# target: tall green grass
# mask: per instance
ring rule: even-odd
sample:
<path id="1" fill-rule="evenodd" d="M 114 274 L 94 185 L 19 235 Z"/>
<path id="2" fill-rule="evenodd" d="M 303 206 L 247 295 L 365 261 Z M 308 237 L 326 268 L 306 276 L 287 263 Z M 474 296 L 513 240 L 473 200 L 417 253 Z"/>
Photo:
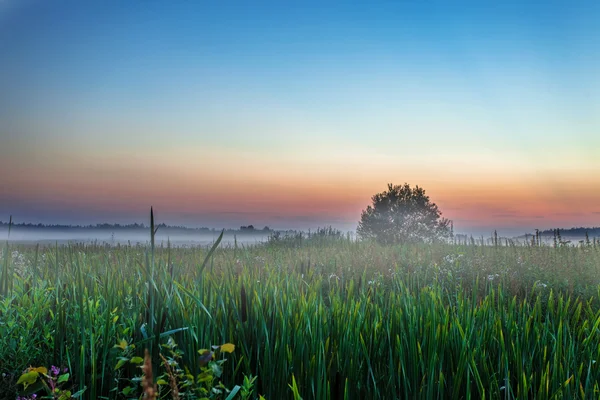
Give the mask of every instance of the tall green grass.
<path id="1" fill-rule="evenodd" d="M 229 384 L 242 382 L 243 375 L 257 375 L 256 390 L 268 399 L 461 398 L 521 399 L 538 398 L 597 398 L 600 394 L 600 306 L 600 249 L 592 246 L 573 247 L 517 246 L 421 245 L 383 247 L 373 243 L 353 242 L 342 237 L 282 240 L 263 246 L 239 248 L 175 248 L 155 245 L 152 222 L 150 246 L 111 246 L 75 244 L 42 248 L 6 245 L 3 253 L 0 304 L 0 372 L 4 374 L 0 397 L 16 396 L 15 378 L 29 365 L 58 365 L 70 368 L 78 390 L 86 387 L 85 398 L 112 399 L 125 398 L 120 392 L 139 371 L 134 365 L 114 370 L 120 353 L 113 346 L 122 339 L 135 344 L 140 356 L 147 347 L 158 365 L 159 344 L 172 336 L 184 353 L 183 360 L 193 374 L 199 371 L 198 351 L 213 344 L 236 343 L 236 351 L 229 357 L 223 380 Z"/>

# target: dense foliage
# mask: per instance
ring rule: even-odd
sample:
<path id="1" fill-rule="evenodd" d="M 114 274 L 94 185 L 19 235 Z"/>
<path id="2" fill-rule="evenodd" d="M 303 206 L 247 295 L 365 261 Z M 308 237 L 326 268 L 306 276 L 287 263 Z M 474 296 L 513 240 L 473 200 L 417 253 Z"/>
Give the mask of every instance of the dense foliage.
<path id="1" fill-rule="evenodd" d="M 235 350 L 210 375 L 211 388 L 221 388 L 223 400 L 235 386 L 237 400 L 246 381 L 246 398 L 286 399 L 443 398 L 597 398 L 600 393 L 600 309 L 598 303 L 600 276 L 600 247 L 488 246 L 437 244 L 414 244 L 382 246 L 374 242 L 355 242 L 341 236 L 324 234 L 311 239 L 276 240 L 264 246 L 219 248 L 204 263 L 209 249 L 127 246 L 76 245 L 40 248 L 10 246 L 3 249 L 0 303 L 0 398 L 15 398 L 24 387 L 16 382 L 29 367 L 53 366 L 70 374 L 65 389 L 74 394 L 84 389 L 83 398 L 112 399 L 139 398 L 143 373 L 138 364 L 148 348 L 156 379 L 164 380 L 156 388 L 168 397 L 171 389 L 162 357 L 176 359 L 172 374 L 178 377 L 181 393 L 207 371 L 204 357 L 211 345 L 235 344 Z"/>
<path id="2" fill-rule="evenodd" d="M 388 190 L 377 194 L 372 197 L 372 203 L 362 212 L 357 231 L 358 236 L 364 239 L 376 239 L 379 243 L 390 244 L 426 242 L 431 243 L 451 238 L 451 221 L 441 217 L 441 212 L 435 203 L 431 202 L 424 189 L 418 186 L 411 188 L 407 183 L 403 185 L 388 185 Z"/>

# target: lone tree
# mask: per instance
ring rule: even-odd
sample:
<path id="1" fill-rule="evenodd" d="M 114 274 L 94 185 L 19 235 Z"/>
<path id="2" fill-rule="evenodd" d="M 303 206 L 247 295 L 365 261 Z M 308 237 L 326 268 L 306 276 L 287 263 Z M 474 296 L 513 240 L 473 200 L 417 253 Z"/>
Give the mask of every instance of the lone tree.
<path id="1" fill-rule="evenodd" d="M 388 184 L 388 190 L 377 194 L 372 197 L 372 204 L 362 211 L 361 218 L 357 230 L 357 235 L 363 239 L 375 239 L 381 243 L 388 244 L 425 242 L 429 243 L 446 240 L 452 236 L 452 224 L 450 220 L 441 217 L 441 213 L 435 203 L 430 202 L 429 196 L 425 195 L 425 190 L 417 186 L 413 189 L 406 183 L 402 185 L 396 185 Z"/>

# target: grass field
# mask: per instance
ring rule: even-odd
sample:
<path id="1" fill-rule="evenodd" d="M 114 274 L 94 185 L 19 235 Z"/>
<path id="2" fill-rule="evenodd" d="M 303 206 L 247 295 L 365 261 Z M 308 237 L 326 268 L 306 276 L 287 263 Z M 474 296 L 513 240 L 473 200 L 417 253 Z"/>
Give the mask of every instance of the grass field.
<path id="1" fill-rule="evenodd" d="M 526 246 L 428 245 L 387 246 L 355 241 L 326 233 L 308 238 L 284 238 L 262 246 L 217 248 L 211 255 L 208 248 L 78 245 L 37 248 L 5 245 L 2 256 L 0 286 L 0 398 L 13 399 L 24 390 L 17 382 L 24 370 L 33 373 L 28 391 L 43 390 L 43 375 L 52 376 L 51 366 L 60 371 L 52 381 L 71 394 L 90 399 L 138 398 L 142 396 L 144 355 L 147 348 L 161 398 L 229 398 L 304 399 L 484 398 L 493 399 L 598 398 L 600 394 L 600 246 Z M 227 343 L 236 345 L 215 349 L 216 361 L 208 362 L 206 349 Z M 47 371 L 26 369 L 43 366 Z"/>

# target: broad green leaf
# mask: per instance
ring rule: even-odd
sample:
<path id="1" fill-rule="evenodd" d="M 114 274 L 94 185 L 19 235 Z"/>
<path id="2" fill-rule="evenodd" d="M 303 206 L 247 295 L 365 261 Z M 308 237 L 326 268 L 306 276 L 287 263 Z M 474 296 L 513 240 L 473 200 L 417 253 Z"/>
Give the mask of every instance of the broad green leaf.
<path id="1" fill-rule="evenodd" d="M 57 383 L 62 383 L 68 381 L 69 379 L 70 374 L 68 373 L 60 375 L 57 381 Z"/>
<path id="2" fill-rule="evenodd" d="M 122 367 L 128 360 L 127 358 L 120 358 L 118 362 L 115 367 L 115 371 L 116 370 Z"/>
<path id="3" fill-rule="evenodd" d="M 135 388 L 134 388 L 130 386 L 126 386 L 122 391 L 123 394 L 127 396 L 135 391 Z"/>
<path id="4" fill-rule="evenodd" d="M 198 383 L 202 383 L 212 381 L 213 377 L 209 372 L 204 372 L 200 374 L 199 373 L 197 380 Z"/>
<path id="5" fill-rule="evenodd" d="M 72 398 L 80 398 L 83 394 L 86 391 L 87 387 L 84 387 L 84 388 L 73 394 L 72 393 Z"/>
<path id="6" fill-rule="evenodd" d="M 66 392 L 62 392 L 58 399 L 59 400 L 67 400 L 71 399 L 71 392 L 69 391 L 64 391 Z"/>
<path id="7" fill-rule="evenodd" d="M 223 372 L 223 368 L 217 363 L 213 362 L 209 364 L 210 369 L 211 367 L 212 372 L 215 377 L 220 378 Z"/>
<path id="8" fill-rule="evenodd" d="M 30 371 L 26 373 L 22 375 L 21 375 L 17 382 L 17 385 L 22 384 L 23 384 L 25 388 L 30 385 L 34 383 L 38 379 L 39 375 L 40 374 L 36 371 Z"/>
<path id="9" fill-rule="evenodd" d="M 234 398 L 241 389 L 242 388 L 238 385 L 236 385 L 229 394 L 225 400 L 233 400 Z"/>
<path id="10" fill-rule="evenodd" d="M 130 359 L 130 363 L 136 364 L 140 364 L 144 362 L 143 358 L 138 356 L 137 356 Z"/>

